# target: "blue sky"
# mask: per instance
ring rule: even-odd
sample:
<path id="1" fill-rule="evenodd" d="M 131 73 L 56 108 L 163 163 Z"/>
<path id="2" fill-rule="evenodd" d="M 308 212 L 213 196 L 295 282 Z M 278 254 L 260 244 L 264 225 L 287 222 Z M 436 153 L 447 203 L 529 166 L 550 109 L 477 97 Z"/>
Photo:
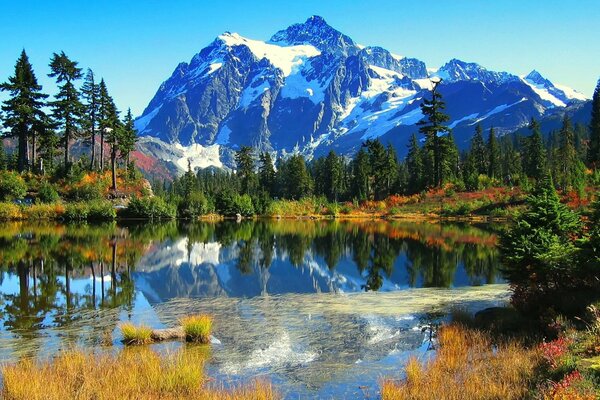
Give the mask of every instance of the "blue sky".
<path id="1" fill-rule="evenodd" d="M 136 116 L 141 113 L 161 83 L 168 77 L 179 62 L 186 61 L 224 31 L 237 32 L 246 37 L 265 40 L 275 32 L 314 14 L 323 16 L 329 24 L 364 45 L 380 45 L 395 53 L 421 59 L 430 67 L 438 67 L 452 58 L 477 62 L 489 69 L 504 70 L 521 75 L 535 68 L 553 82 L 568 85 L 590 97 L 600 73 L 600 0 L 495 1 L 481 0 L 428 1 L 355 1 L 349 0 L 243 1 L 226 2 L 130 0 L 126 2 L 117 0 L 91 1 L 2 1 L 0 12 L 0 79 L 4 81 L 13 73 L 14 63 L 22 48 L 26 49 L 44 89 L 53 93 L 54 87 L 47 76 L 50 54 L 63 50 L 83 67 L 90 67 L 105 80 L 120 109 L 131 107 Z"/>

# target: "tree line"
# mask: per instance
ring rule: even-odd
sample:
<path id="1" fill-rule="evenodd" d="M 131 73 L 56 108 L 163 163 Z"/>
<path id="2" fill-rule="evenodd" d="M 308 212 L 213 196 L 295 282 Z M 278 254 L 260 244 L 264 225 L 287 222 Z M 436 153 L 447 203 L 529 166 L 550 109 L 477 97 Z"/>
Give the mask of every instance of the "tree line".
<path id="1" fill-rule="evenodd" d="M 0 85 L 0 90 L 8 93 L 8 99 L 2 103 L 1 123 L 5 129 L 1 137 L 11 137 L 16 139 L 16 149 L 11 158 L 7 156 L 0 139 L 0 169 L 12 168 L 20 172 L 30 171 L 34 173 L 59 172 L 66 172 L 76 159 L 72 153 L 72 145 L 77 141 L 83 142 L 87 148 L 77 161 L 86 163 L 89 170 L 104 170 L 110 161 L 113 189 L 116 190 L 117 165 L 120 160 L 127 168 L 130 154 L 134 149 L 137 134 L 135 129 L 132 115 L 129 109 L 122 119 L 103 78 L 98 82 L 94 72 L 90 69 L 84 74 L 77 62 L 71 59 L 63 52 L 53 54 L 49 63 L 50 72 L 48 76 L 55 79 L 58 91 L 51 97 L 42 90 L 25 50 L 23 50 L 15 65 L 14 74 L 5 82 Z M 83 78 L 81 86 L 77 86 Z M 62 157 L 62 163 L 57 162 Z"/>
<path id="2" fill-rule="evenodd" d="M 460 152 L 456 144 L 451 130 L 446 124 L 449 120 L 441 94 L 434 88 L 430 99 L 423 100 L 421 107 L 424 118 L 418 123 L 419 131 L 411 136 L 406 157 L 400 160 L 393 146 L 376 139 L 366 141 L 352 158 L 338 155 L 332 150 L 326 155 L 307 162 L 304 156 L 297 154 L 276 158 L 269 152 L 256 153 L 252 147 L 242 146 L 235 154 L 236 170 L 231 172 L 214 169 L 206 169 L 195 173 L 190 170 L 170 186 L 154 182 L 154 186 L 158 193 L 168 193 L 189 204 L 192 197 L 202 197 L 203 204 L 218 212 L 231 211 L 237 200 L 260 214 L 271 199 L 285 199 L 298 200 L 308 196 L 322 196 L 331 202 L 348 201 L 382 200 L 393 194 L 410 195 L 451 183 L 459 191 L 476 191 L 492 186 L 521 186 L 528 192 L 544 177 L 551 176 L 557 188 L 565 192 L 573 191 L 582 195 L 588 180 L 586 169 L 600 167 L 600 81 L 592 101 L 591 125 L 573 124 L 566 113 L 560 129 L 544 137 L 539 122 L 532 118 L 529 124 L 529 134 L 523 135 L 515 133 L 499 136 L 493 127 L 485 132 L 480 124 L 475 126 L 468 150 Z"/>

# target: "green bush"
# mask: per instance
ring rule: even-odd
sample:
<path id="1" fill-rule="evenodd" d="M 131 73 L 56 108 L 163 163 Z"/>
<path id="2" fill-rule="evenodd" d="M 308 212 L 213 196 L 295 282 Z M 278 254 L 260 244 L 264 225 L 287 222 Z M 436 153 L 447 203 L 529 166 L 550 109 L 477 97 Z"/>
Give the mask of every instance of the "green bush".
<path id="1" fill-rule="evenodd" d="M 23 198 L 27 192 L 27 187 L 25 182 L 21 175 L 16 172 L 8 171 L 2 171 L 0 174 L 0 200 L 11 200 Z"/>
<path id="2" fill-rule="evenodd" d="M 246 194 L 242 195 L 236 195 L 234 198 L 235 213 L 239 213 L 243 216 L 250 216 L 254 215 L 254 208 L 251 197 Z"/>
<path id="3" fill-rule="evenodd" d="M 155 219 L 171 219 L 176 217 L 177 209 L 174 205 L 167 203 L 160 197 L 155 196 L 153 197 L 132 198 L 130 202 L 123 214 L 127 217 L 132 218 Z"/>
<path id="4" fill-rule="evenodd" d="M 35 204 L 26 207 L 22 207 L 21 211 L 24 219 L 33 221 L 42 220 L 51 220 L 58 219 L 64 215 L 65 209 L 60 203 L 55 203 L 53 204 Z"/>
<path id="5" fill-rule="evenodd" d="M 193 192 L 179 202 L 177 213 L 178 217 L 183 218 L 188 218 L 193 219 L 205 214 L 209 213 L 209 201 L 203 193 L 199 192 Z"/>
<path id="6" fill-rule="evenodd" d="M 108 201 L 104 200 L 91 201 L 93 202 L 88 203 L 88 212 L 87 219 L 91 221 L 108 221 L 116 219 L 116 211 L 112 203 Z"/>
<path id="7" fill-rule="evenodd" d="M 11 203 L 6 202 L 2 202 L 0 205 L 0 221 L 5 221 L 21 219 L 22 218 L 21 209 L 18 205 Z"/>
<path id="8" fill-rule="evenodd" d="M 82 184 L 78 184 L 71 188 L 67 194 L 68 198 L 75 201 L 86 201 L 97 200 L 103 198 L 103 194 L 104 190 L 103 186 L 101 182 L 95 182 L 97 183 Z"/>
<path id="9" fill-rule="evenodd" d="M 64 214 L 63 215 L 63 219 L 67 221 L 85 221 L 88 219 L 88 215 L 90 210 L 89 206 L 85 203 L 78 202 L 76 203 L 70 203 L 66 205 Z"/>
<path id="10" fill-rule="evenodd" d="M 47 182 L 42 182 L 39 187 L 38 193 L 37 200 L 42 203 L 53 203 L 59 200 L 59 195 L 55 187 L 51 183 Z"/>

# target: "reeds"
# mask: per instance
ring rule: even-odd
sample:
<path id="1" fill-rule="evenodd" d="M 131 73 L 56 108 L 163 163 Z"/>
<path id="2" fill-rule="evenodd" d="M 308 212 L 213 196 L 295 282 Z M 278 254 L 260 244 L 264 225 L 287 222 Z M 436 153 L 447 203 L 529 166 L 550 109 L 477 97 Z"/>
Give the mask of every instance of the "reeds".
<path id="1" fill-rule="evenodd" d="M 0 392 L 0 397 L 9 400 L 16 400 L 109 399 L 136 399 L 140 400 L 161 399 L 171 400 L 188 398 L 201 399 L 242 399 L 267 400 L 277 398 L 271 386 L 265 382 L 260 382 L 230 390 L 219 388 L 211 388 L 206 385 L 208 379 L 204 374 L 203 367 L 206 355 L 202 348 L 195 347 L 173 354 L 161 356 L 148 348 L 125 349 L 117 354 L 104 353 L 100 354 L 90 354 L 79 351 L 72 351 L 61 353 L 50 361 L 38 362 L 28 359 L 12 365 L 2 366 L 3 385 Z"/>
<path id="2" fill-rule="evenodd" d="M 186 342 L 209 343 L 210 341 L 210 336 L 212 329 L 212 324 L 213 320 L 211 316 L 205 315 L 196 315 L 182 318 L 180 322 L 185 333 Z"/>
<path id="3" fill-rule="evenodd" d="M 382 400 L 417 399 L 519 399 L 525 397 L 534 384 L 535 370 L 540 360 L 538 351 L 525 348 L 516 342 L 494 345 L 489 335 L 475 330 L 470 330 L 458 325 L 443 326 L 438 334 L 439 344 L 438 354 L 430 362 L 422 363 L 413 357 L 406 365 L 406 377 L 401 381 L 386 380 L 382 382 Z"/>

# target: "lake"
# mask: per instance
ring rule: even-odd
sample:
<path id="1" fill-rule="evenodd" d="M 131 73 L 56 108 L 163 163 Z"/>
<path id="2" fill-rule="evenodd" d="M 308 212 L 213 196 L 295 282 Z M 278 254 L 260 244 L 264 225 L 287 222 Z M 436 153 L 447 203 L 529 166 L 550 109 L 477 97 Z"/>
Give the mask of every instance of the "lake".
<path id="1" fill-rule="evenodd" d="M 0 224 L 0 361 L 14 361 L 24 357 L 47 357 L 62 349 L 76 347 L 106 349 L 106 343 L 121 346 L 118 325 L 126 320 L 155 327 L 174 326 L 182 316 L 201 312 L 213 314 L 216 323 L 206 372 L 220 385 L 236 385 L 258 377 L 270 380 L 286 398 L 341 397 L 356 398 L 376 396 L 381 377 L 401 378 L 403 363 L 411 356 L 430 357 L 428 335 L 422 327 L 444 320 L 453 309 L 478 310 L 503 303 L 508 299 L 508 289 L 500 277 L 496 230 L 490 225 L 414 223 L 391 221 L 260 220 L 236 222 L 222 222 L 70 225 L 18 223 Z M 160 352 L 187 346 L 179 343 L 153 345 Z"/>

